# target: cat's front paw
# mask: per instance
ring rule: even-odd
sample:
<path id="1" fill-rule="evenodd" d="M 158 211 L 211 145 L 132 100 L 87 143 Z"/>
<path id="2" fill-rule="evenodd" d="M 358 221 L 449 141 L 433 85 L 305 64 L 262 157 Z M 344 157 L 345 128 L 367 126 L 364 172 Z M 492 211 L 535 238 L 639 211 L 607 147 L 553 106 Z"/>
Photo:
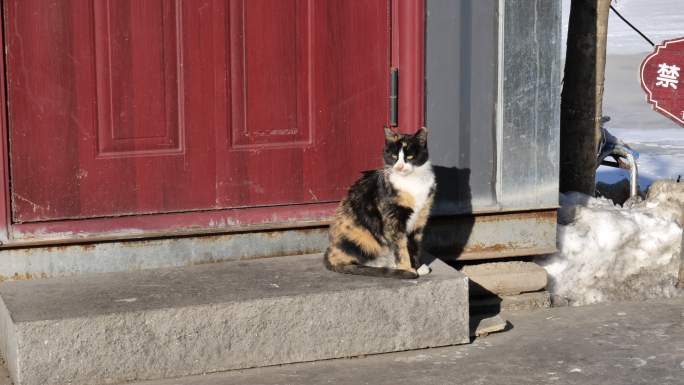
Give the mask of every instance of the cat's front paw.
<path id="1" fill-rule="evenodd" d="M 423 276 L 428 274 L 431 272 L 431 268 L 425 264 L 423 264 L 416 270 L 418 275 L 421 276 Z"/>

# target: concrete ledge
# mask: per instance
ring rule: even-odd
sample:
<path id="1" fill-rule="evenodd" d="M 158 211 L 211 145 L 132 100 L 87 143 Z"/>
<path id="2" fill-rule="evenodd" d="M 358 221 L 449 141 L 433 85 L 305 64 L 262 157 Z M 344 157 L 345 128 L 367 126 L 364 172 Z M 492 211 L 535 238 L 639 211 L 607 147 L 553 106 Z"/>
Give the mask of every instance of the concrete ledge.
<path id="1" fill-rule="evenodd" d="M 292 255 L 310 254 L 322 252 L 328 245 L 328 227 L 323 227 L 302 229 L 260 231 L 253 232 L 170 238 L 126 240 L 109 242 L 4 249 L 0 250 L 0 280 L 22 280 L 38 278 L 49 278 L 89 273 L 101 273 L 135 271 L 149 269 L 190 266 L 200 264 Z"/>
<path id="2" fill-rule="evenodd" d="M 162 378 L 288 363 L 448 345 L 468 342 L 468 282 L 464 275 L 436 260 L 433 273 L 418 280 L 399 280 L 341 275 L 323 269 L 320 255 L 313 255 L 124 273 L 93 274 L 75 277 L 4 283 L 0 285 L 0 336 L 3 350 L 15 385 L 62 384 L 101 384 L 143 379 Z"/>
<path id="3" fill-rule="evenodd" d="M 425 248 L 433 254 L 445 260 L 456 260 L 461 261 L 498 259 L 516 256 L 526 256 L 552 253 L 557 251 L 556 242 L 557 212 L 556 208 L 539 208 L 533 211 L 513 212 L 496 212 L 449 216 L 436 216 L 434 211 L 425 231 Z M 434 210 L 439 213 L 441 209 L 437 206 Z M 446 215 L 446 211 L 442 211 L 440 215 Z M 436 206 L 441 205 L 438 199 Z"/>

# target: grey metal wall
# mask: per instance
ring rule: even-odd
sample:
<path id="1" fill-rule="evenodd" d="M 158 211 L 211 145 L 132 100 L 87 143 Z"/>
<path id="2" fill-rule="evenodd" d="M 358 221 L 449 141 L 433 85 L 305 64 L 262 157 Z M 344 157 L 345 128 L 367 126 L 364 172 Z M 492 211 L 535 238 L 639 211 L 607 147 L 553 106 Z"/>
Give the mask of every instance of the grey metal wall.
<path id="1" fill-rule="evenodd" d="M 426 124 L 430 132 L 429 141 L 430 157 L 435 165 L 439 184 L 435 214 L 457 214 L 496 205 L 496 113 L 495 108 L 498 84 L 497 77 L 497 1 L 488 0 L 480 1 L 428 0 L 426 6 Z"/>
<path id="2" fill-rule="evenodd" d="M 550 208 L 558 205 L 558 157 L 560 82 L 560 2 L 544 0 L 426 0 L 426 124 L 430 131 L 429 146 L 438 177 L 438 194 L 435 215 Z"/>
<path id="3" fill-rule="evenodd" d="M 561 2 L 544 0 L 505 0 L 503 43 L 503 103 L 501 157 L 501 189 L 499 201 L 503 208 L 514 209 L 553 207 L 558 205 L 559 145 L 561 76 L 560 48 L 561 40 Z"/>

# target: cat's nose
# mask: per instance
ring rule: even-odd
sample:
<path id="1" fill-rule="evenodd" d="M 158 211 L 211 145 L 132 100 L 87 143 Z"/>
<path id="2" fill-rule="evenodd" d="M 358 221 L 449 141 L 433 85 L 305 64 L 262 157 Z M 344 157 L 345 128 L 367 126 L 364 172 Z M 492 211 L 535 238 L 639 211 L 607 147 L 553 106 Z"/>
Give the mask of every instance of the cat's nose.
<path id="1" fill-rule="evenodd" d="M 402 171 L 404 167 L 404 165 L 402 164 L 397 164 L 393 167 L 398 171 Z"/>

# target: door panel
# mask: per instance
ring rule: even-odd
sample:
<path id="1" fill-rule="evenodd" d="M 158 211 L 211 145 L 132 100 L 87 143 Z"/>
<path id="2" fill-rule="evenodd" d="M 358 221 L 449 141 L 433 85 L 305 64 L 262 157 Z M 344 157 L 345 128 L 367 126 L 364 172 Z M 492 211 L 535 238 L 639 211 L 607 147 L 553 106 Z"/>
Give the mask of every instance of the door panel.
<path id="1" fill-rule="evenodd" d="M 128 156 L 182 152 L 181 133 L 184 124 L 180 121 L 182 109 L 182 79 L 178 75 L 177 66 L 182 63 L 179 34 L 180 1 L 161 0 L 128 1 L 99 0 L 94 2 L 94 38 L 97 110 L 98 156 Z"/>
<path id="2" fill-rule="evenodd" d="M 387 108 L 389 53 L 388 1 L 226 0 L 10 0 L 5 2 L 11 174 L 14 222 L 22 222 L 244 207 L 300 204 L 338 200 L 361 170 L 379 166 Z"/>
<path id="3" fill-rule="evenodd" d="M 230 14 L 235 16 L 229 21 L 231 41 L 228 48 L 233 62 L 237 64 L 233 70 L 235 82 L 232 86 L 232 111 L 234 115 L 231 131 L 231 148 L 240 149 L 259 148 L 264 145 L 275 145 L 305 143 L 310 140 L 309 113 L 309 77 L 311 61 L 308 55 L 308 48 L 311 35 L 308 23 L 310 5 L 308 1 L 289 0 L 274 2 L 270 0 L 233 1 Z"/>

